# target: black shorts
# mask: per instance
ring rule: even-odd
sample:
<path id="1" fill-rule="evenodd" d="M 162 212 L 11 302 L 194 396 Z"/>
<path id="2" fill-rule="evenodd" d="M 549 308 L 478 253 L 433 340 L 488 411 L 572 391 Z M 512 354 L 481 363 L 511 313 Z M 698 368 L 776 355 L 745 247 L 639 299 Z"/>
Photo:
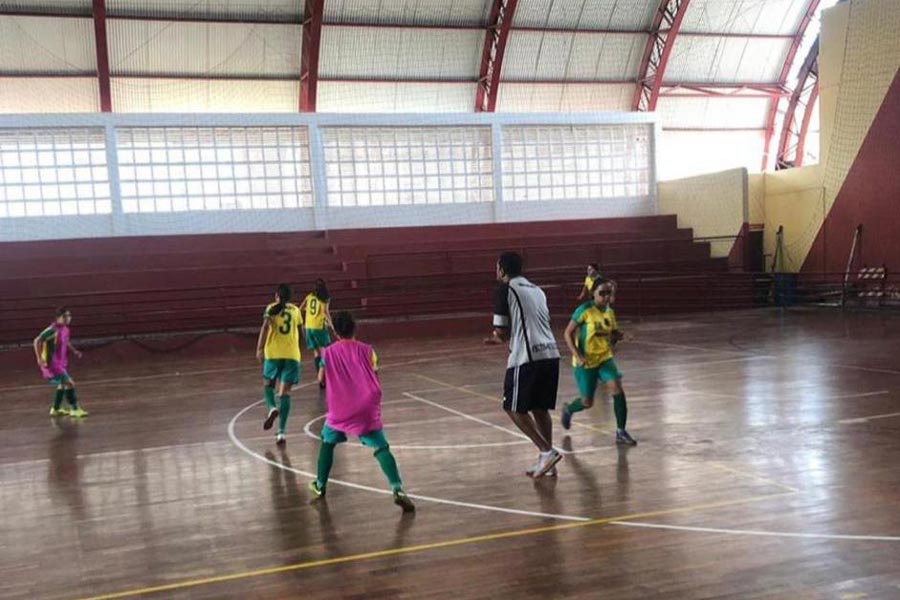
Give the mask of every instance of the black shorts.
<path id="1" fill-rule="evenodd" d="M 504 396 L 502 405 L 504 410 L 523 414 L 536 410 L 555 410 L 559 376 L 559 359 L 549 359 L 527 363 L 507 370 L 504 385 Z"/>

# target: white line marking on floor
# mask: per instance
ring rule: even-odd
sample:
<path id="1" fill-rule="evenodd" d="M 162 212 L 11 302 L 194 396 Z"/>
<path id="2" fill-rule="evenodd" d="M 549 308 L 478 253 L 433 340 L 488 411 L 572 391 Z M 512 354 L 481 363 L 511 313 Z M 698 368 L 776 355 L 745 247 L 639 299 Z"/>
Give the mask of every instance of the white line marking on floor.
<path id="1" fill-rule="evenodd" d="M 420 501 L 510 514 L 568 521 L 584 522 L 592 519 L 583 517 L 528 511 L 452 500 L 410 493 L 409 497 Z M 263 402 L 260 400 L 246 407 L 236 414 L 229 423 L 227 431 L 231 442 L 240 450 L 253 458 L 277 468 L 289 471 L 312 479 L 317 476 L 313 473 L 289 467 L 266 457 L 248 448 L 235 434 L 235 424 L 242 415 Z M 337 479 L 329 479 L 329 484 L 386 495 L 390 495 L 392 491 L 363 485 Z"/>
<path id="2" fill-rule="evenodd" d="M 859 418 L 845 419 L 837 421 L 840 424 L 855 424 L 864 423 L 873 420 L 884 419 L 889 418 L 900 417 L 900 412 L 893 412 L 895 413 L 890 413 L 875 415 L 864 417 Z"/>
<path id="3" fill-rule="evenodd" d="M 391 449 L 418 450 L 436 450 L 459 449 L 465 449 L 509 446 L 530 443 L 530 440 L 515 441 L 488 443 L 462 444 L 456 445 L 400 445 L 390 444 Z M 311 429 L 313 424 L 325 418 L 326 415 L 321 415 L 311 420 L 304 425 L 303 432 L 309 437 L 315 440 L 321 440 L 320 435 L 315 434 Z M 249 439 L 267 439 L 271 436 L 266 436 L 263 438 L 246 438 Z M 429 422 L 434 421 L 432 418 L 421 422 Z"/>
<path id="4" fill-rule="evenodd" d="M 853 535 L 801 533 L 755 530 L 731 529 L 672 525 L 627 521 L 612 521 L 611 525 L 690 532 L 767 537 L 779 537 L 809 539 L 843 540 L 854 541 L 877 541 L 900 542 L 900 536 Z"/>

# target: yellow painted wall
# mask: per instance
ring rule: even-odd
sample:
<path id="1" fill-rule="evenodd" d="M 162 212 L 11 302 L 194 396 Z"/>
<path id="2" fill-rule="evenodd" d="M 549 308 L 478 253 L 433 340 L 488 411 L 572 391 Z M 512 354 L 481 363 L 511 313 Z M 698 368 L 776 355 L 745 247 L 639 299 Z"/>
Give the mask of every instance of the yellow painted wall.
<path id="1" fill-rule="evenodd" d="M 688 178 L 659 183 L 659 208 L 661 214 L 677 214 L 679 227 L 692 227 L 695 237 L 736 236 L 748 218 L 747 191 L 747 170 L 742 168 Z M 728 257 L 734 242 L 733 238 L 711 242 L 712 257 Z"/>
<path id="2" fill-rule="evenodd" d="M 823 183 L 826 215 L 831 208 L 849 172 L 900 65 L 900 0 L 852 0 L 823 13 L 821 36 L 823 48 L 819 61 L 820 81 L 826 92 L 823 99 L 822 122 Z"/>
<path id="3" fill-rule="evenodd" d="M 780 226 L 784 226 L 784 271 L 795 272 L 800 269 L 824 221 L 824 188 L 822 184 L 822 168 L 819 164 L 811 166 L 768 173 L 764 177 L 765 201 L 765 210 L 764 251 L 767 257 L 766 267 L 770 267 L 776 244 L 776 234 Z"/>
<path id="4" fill-rule="evenodd" d="M 820 39 L 819 72 L 821 133 L 821 156 L 819 165 L 749 176 L 745 183 L 748 223 L 765 225 L 764 244 L 768 267 L 771 263 L 778 226 L 784 226 L 785 254 L 784 266 L 787 271 L 798 271 L 802 266 L 855 160 L 900 64 L 900 0 L 850 0 L 823 12 Z M 660 184 L 660 207 L 663 212 L 674 212 L 679 215 L 679 223 L 696 228 L 697 235 L 718 235 L 735 225 L 737 212 L 735 202 L 742 188 L 736 179 L 712 174 L 694 178 Z M 712 210 L 705 199 L 723 197 L 721 210 Z M 726 185 L 732 186 L 728 192 L 723 191 Z"/>
<path id="5" fill-rule="evenodd" d="M 819 69 L 821 136 L 821 153 L 820 164 L 802 168 L 766 173 L 764 177 L 764 245 L 766 254 L 771 257 L 775 247 L 776 232 L 780 224 L 784 226 L 785 254 L 785 270 L 799 271 L 844 182 L 900 64 L 900 0 L 852 0 L 823 12 L 820 42 Z"/>

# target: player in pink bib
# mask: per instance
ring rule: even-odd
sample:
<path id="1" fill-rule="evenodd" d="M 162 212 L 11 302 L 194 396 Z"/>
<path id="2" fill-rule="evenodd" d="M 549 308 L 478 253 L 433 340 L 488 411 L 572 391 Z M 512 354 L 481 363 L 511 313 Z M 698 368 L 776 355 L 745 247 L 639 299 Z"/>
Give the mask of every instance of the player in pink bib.
<path id="1" fill-rule="evenodd" d="M 56 319 L 34 339 L 33 345 L 38 365 L 44 378 L 56 388 L 55 398 L 50 410 L 50 416 L 68 415 L 77 418 L 85 417 L 89 414 L 78 405 L 74 380 L 68 375 L 68 351 L 71 350 L 79 359 L 82 354 L 71 344 L 69 327 L 72 317 L 71 312 L 65 307 L 60 307 L 56 312 Z M 66 409 L 61 406 L 64 396 L 72 408 Z"/>
<path id="2" fill-rule="evenodd" d="M 322 350 L 319 380 L 324 385 L 327 409 L 326 419 L 321 434 L 322 443 L 318 454 L 317 479 L 309 483 L 310 492 L 318 496 L 324 496 L 328 479 L 333 463 L 335 446 L 347 440 L 347 435 L 357 436 L 363 445 L 374 449 L 374 455 L 391 486 L 395 503 L 408 513 L 415 510 L 414 504 L 402 489 L 402 483 L 396 462 L 383 431 L 381 412 L 382 391 L 377 373 L 378 367 L 377 355 L 372 347 L 354 339 L 355 323 L 349 312 L 341 312 L 332 319 L 338 341 Z"/>

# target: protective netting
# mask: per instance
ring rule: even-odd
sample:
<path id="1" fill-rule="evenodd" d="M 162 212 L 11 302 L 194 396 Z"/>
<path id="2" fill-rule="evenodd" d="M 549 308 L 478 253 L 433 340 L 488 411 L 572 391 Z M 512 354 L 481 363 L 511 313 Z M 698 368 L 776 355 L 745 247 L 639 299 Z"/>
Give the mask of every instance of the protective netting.
<path id="1" fill-rule="evenodd" d="M 412 127 L 405 118 L 265 116 L 258 117 L 216 116 L 209 125 L 189 125 L 193 118 L 144 115 L 138 118 L 96 116 L 92 126 L 65 125 L 85 119 L 63 116 L 28 127 L 26 118 L 0 130 L 0 239 L 14 240 L 197 233 L 279 231 L 480 222 L 525 218 L 521 209 L 502 211 L 491 204 L 528 202 L 527 218 L 593 217 L 652 214 L 655 189 L 653 117 L 622 119 L 611 115 L 577 119 L 567 125 L 565 117 L 483 118 L 420 115 Z M 441 205 L 440 212 L 404 210 L 405 205 Z"/>

